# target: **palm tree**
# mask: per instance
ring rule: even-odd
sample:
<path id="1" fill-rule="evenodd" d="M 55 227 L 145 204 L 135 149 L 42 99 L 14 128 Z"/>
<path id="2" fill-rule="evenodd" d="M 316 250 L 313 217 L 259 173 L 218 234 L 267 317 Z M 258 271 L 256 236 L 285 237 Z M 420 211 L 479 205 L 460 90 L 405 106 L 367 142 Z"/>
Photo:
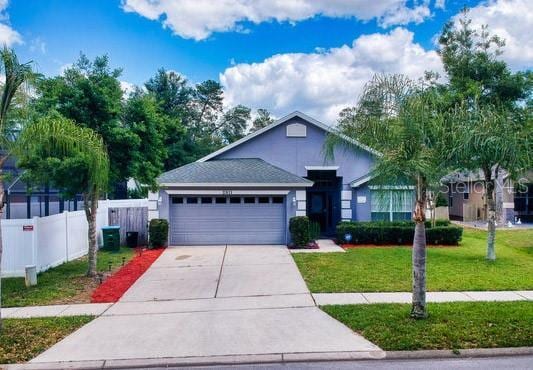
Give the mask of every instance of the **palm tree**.
<path id="1" fill-rule="evenodd" d="M 445 172 L 442 158 L 444 117 L 436 108 L 436 98 L 431 91 L 401 75 L 376 75 L 365 87 L 356 107 L 344 111 L 341 115 L 337 133 L 329 135 L 326 145 L 326 156 L 332 156 L 336 147 L 340 146 L 355 150 L 354 141 L 345 140 L 346 136 L 380 152 L 372 171 L 372 182 L 379 186 L 396 186 L 415 185 L 415 200 L 413 218 L 415 222 L 415 231 L 412 252 L 412 286 L 413 290 L 411 316 L 418 319 L 427 317 L 426 296 L 426 257 L 425 212 L 428 191 L 440 178 Z"/>
<path id="2" fill-rule="evenodd" d="M 487 246 L 486 259 L 490 261 L 496 261 L 496 253 L 495 246 L 497 210 L 495 196 L 499 180 L 504 170 L 508 174 L 508 179 L 515 180 L 531 168 L 533 161 L 533 123 L 531 107 L 529 106 L 511 108 L 486 104 L 482 106 L 475 99 L 473 102 L 456 107 L 454 111 L 454 121 L 452 144 L 449 153 L 450 160 L 458 164 L 460 168 L 472 171 L 482 170 L 485 183 L 485 200 L 487 212 Z"/>
<path id="3" fill-rule="evenodd" d="M 95 276 L 97 272 L 97 251 L 96 218 L 99 197 L 106 188 L 108 180 L 109 164 L 107 152 L 101 136 L 90 129 L 80 126 L 56 112 L 53 112 L 26 126 L 21 132 L 16 145 L 19 161 L 24 167 L 24 163 L 31 163 L 34 158 L 44 159 L 51 158 L 62 160 L 69 158 L 79 158 L 83 163 L 85 175 L 77 174 L 70 175 L 83 177 L 81 189 L 84 201 L 84 209 L 88 225 L 88 276 Z M 46 171 L 35 171 L 43 177 L 47 176 Z"/>
<path id="4" fill-rule="evenodd" d="M 4 177 L 3 168 L 5 163 L 11 154 L 13 143 L 13 127 L 17 123 L 9 119 L 11 110 L 13 106 L 13 99 L 20 91 L 21 86 L 30 80 L 34 75 L 31 68 L 31 62 L 20 64 L 14 50 L 4 47 L 0 52 L 0 72 L 3 72 L 5 79 L 1 86 L 0 115 L 0 211 L 0 277 L 1 275 L 2 252 L 3 252 L 2 242 L 1 221 L 5 204 L 5 194 L 3 181 Z M 1 306 L 1 278 L 0 280 L 0 308 Z M 0 314 L 0 331 L 2 326 Z"/>

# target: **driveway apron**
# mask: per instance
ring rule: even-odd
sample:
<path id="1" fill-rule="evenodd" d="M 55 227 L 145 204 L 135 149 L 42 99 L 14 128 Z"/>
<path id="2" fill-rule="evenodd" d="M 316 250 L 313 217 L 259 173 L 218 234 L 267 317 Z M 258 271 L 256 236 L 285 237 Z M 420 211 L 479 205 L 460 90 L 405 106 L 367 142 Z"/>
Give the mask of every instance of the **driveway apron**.
<path id="1" fill-rule="evenodd" d="M 34 362 L 76 361 L 189 357 L 206 357 L 240 355 L 284 354 L 302 354 L 332 352 L 358 352 L 361 356 L 371 358 L 381 357 L 383 353 L 379 348 L 318 309 L 287 248 L 280 245 L 214 246 L 169 247 L 148 270 L 124 295 L 121 300 L 112 306 L 102 315 L 58 343 L 31 361 Z"/>

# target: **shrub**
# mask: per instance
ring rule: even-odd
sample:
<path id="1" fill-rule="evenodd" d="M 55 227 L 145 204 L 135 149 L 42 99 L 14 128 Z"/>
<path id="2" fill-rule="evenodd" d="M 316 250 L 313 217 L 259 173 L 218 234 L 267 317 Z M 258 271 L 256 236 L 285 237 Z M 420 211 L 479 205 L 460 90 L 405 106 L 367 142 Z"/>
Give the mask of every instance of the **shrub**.
<path id="1" fill-rule="evenodd" d="M 352 237 L 349 243 L 356 244 L 374 244 L 378 245 L 393 244 L 409 244 L 413 242 L 415 223 L 411 221 L 399 221 L 397 222 L 341 222 L 337 227 L 337 237 L 341 242 L 346 243 L 345 235 L 350 233 Z M 432 228 L 429 222 L 426 222 L 426 232 L 427 244 L 453 245 L 457 245 L 461 239 L 462 235 L 462 228 L 451 224 L 448 220 L 437 220 L 436 226 Z"/>
<path id="2" fill-rule="evenodd" d="M 320 235 L 320 225 L 318 222 L 314 222 L 310 221 L 309 230 L 309 239 L 312 240 L 316 240 Z"/>
<path id="3" fill-rule="evenodd" d="M 457 245 L 462 238 L 463 228 L 458 226 L 452 225 L 450 226 L 446 226 L 444 227 L 438 226 L 431 228 L 426 229 L 427 244 L 453 245 Z"/>
<path id="4" fill-rule="evenodd" d="M 289 224 L 289 230 L 291 234 L 291 238 L 293 243 L 297 246 L 306 246 L 310 241 L 310 222 L 308 216 L 297 216 L 291 218 Z"/>
<path id="5" fill-rule="evenodd" d="M 448 202 L 447 197 L 443 195 L 443 194 L 439 192 L 437 195 L 436 200 L 436 207 L 446 207 L 448 206 Z"/>
<path id="6" fill-rule="evenodd" d="M 166 246 L 168 239 L 168 235 L 169 225 L 167 220 L 163 219 L 152 219 L 149 224 L 149 238 L 150 242 L 149 244 L 151 248 Z"/>

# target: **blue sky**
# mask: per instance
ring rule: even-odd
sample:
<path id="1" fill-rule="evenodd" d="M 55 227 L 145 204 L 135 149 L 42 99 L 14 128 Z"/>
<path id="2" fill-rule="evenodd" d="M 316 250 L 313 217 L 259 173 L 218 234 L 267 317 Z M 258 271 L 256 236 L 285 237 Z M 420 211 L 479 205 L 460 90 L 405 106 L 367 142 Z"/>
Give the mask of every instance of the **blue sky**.
<path id="1" fill-rule="evenodd" d="M 434 38 L 445 22 L 458 13 L 465 5 L 474 8 L 473 13 L 483 22 L 495 19 L 494 9 L 505 11 L 507 4 L 519 9 L 502 25 L 496 24 L 497 30 L 513 21 L 520 22 L 520 6 L 531 8 L 528 0 L 461 1 L 403 0 L 341 1 L 338 9 L 328 8 L 327 1 L 314 0 L 312 5 L 300 10 L 272 6 L 273 1 L 223 0 L 212 1 L 204 0 L 90 0 L 10 0 L 0 0 L 3 10 L 2 23 L 18 35 L 7 35 L 4 28 L 0 29 L 0 41 L 11 43 L 23 61 L 32 59 L 40 72 L 50 76 L 58 74 L 64 66 L 75 61 L 81 51 L 91 57 L 103 54 L 109 55 L 112 65 L 123 68 L 122 80 L 141 85 L 161 67 L 178 71 L 194 82 L 210 79 L 222 80 L 229 104 L 243 103 L 256 108 L 264 106 L 278 115 L 293 109 L 304 109 L 324 119 L 332 119 L 342 105 L 355 98 L 362 80 L 370 78 L 373 72 L 404 72 L 408 74 L 420 74 L 424 67 L 439 69 L 438 62 L 431 52 L 434 47 Z M 323 79 L 326 95 L 303 93 L 303 99 L 296 93 L 278 92 L 285 89 L 298 88 L 306 91 L 321 88 L 314 83 L 301 81 Z M 509 62 L 518 69 L 531 67 L 530 55 L 509 57 Z M 392 49 L 398 55 L 388 55 L 389 61 L 382 66 L 380 56 L 390 53 Z M 343 80 L 356 83 L 347 92 L 342 89 Z M 515 37 L 516 30 L 509 30 L 507 37 Z M 381 42 L 388 48 L 382 50 L 378 47 Z M 344 70 L 339 76 L 331 70 Z M 330 99 L 338 93 L 343 99 Z"/>

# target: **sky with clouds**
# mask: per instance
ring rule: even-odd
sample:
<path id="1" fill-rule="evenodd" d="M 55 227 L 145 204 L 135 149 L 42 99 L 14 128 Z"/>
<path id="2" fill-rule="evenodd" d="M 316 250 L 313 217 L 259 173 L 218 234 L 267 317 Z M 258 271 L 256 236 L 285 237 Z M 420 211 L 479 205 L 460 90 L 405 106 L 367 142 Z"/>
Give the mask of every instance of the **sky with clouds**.
<path id="1" fill-rule="evenodd" d="M 161 67 L 179 72 L 195 83 L 214 78 L 223 84 L 227 106 L 243 104 L 255 109 L 264 107 L 279 117 L 294 110 L 301 110 L 329 124 L 333 124 L 342 108 L 354 104 L 364 83 L 376 73 L 402 73 L 415 78 L 422 76 L 425 70 L 442 71 L 442 66 L 435 49 L 435 38 L 446 21 L 455 19 L 464 6 L 470 7 L 474 25 L 488 24 L 492 31 L 507 40 L 503 57 L 515 71 L 533 68 L 533 38 L 529 36 L 533 26 L 533 0 L 527 0 L 215 0 L 0 0 L 0 43 L 14 47 L 23 61 L 32 60 L 39 72 L 50 76 L 58 74 L 77 59 L 81 51 L 91 57 L 107 53 L 113 66 L 123 68 L 122 86 L 127 89 L 145 82 Z"/>

